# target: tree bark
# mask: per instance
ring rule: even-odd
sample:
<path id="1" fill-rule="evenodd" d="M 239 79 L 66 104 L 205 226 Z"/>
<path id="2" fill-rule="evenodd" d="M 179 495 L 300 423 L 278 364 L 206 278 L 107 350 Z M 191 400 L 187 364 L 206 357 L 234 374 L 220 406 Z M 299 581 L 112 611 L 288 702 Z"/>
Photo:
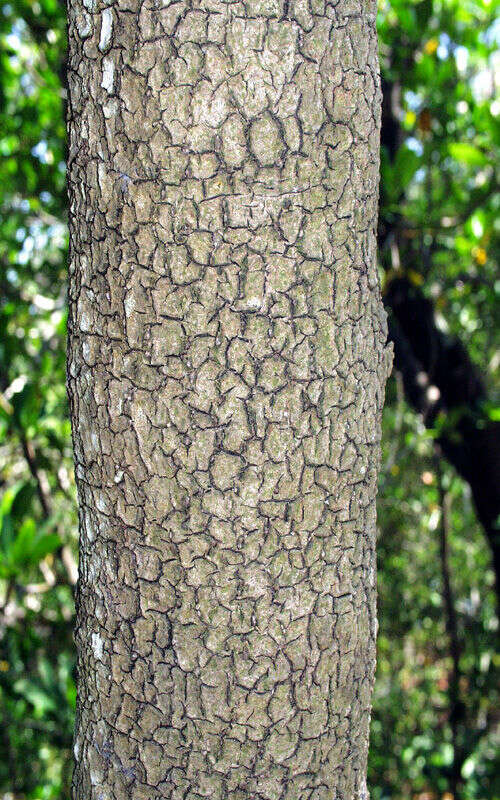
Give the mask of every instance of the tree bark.
<path id="1" fill-rule="evenodd" d="M 77 602 L 78 695 L 73 800 L 249 799 L 318 800 L 366 798 L 366 759 L 375 652 L 375 502 L 383 394 L 390 361 L 375 261 L 380 103 L 374 1 L 302 2 L 271 0 L 180 2 L 72 0 L 69 7 L 70 259 L 68 379 L 80 513 L 80 573 Z"/>

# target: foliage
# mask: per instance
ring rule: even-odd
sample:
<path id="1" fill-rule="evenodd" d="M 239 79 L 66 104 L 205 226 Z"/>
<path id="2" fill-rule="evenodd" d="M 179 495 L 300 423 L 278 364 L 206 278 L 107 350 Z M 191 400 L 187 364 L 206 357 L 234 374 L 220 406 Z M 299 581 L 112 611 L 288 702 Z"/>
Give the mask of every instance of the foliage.
<path id="1" fill-rule="evenodd" d="M 71 548 L 76 553 L 76 509 L 72 475 L 70 434 L 65 389 L 65 282 L 67 241 L 66 220 L 64 92 L 61 80 L 65 45 L 64 7 L 54 0 L 33 3 L 21 0 L 0 9 L 0 283 L 0 490 L 0 582 L 3 605 L 0 634 L 0 795 L 10 791 L 15 798 L 68 798 L 71 740 L 74 709 L 74 658 L 71 630 L 73 613 Z"/>
<path id="2" fill-rule="evenodd" d="M 0 9 L 0 477 L 0 795 L 18 800 L 65 800 L 69 797 L 70 759 L 75 690 L 72 631 L 77 519 L 65 385 L 65 282 L 67 242 L 65 176 L 65 8 L 58 0 L 13 0 Z M 379 510 L 380 637 L 369 775 L 373 800 L 452 800 L 452 793 L 465 800 L 500 797 L 497 622 L 489 550 L 475 516 L 468 488 L 436 454 L 433 435 L 403 401 L 401 382 L 395 375 L 388 386 Z M 498 331 L 500 282 L 496 271 L 499 251 L 499 196 L 495 159 L 500 137 L 500 99 L 493 94 L 500 77 L 498 7 L 494 0 L 381 0 L 379 14 L 381 65 L 385 82 L 397 87 L 398 140 L 393 153 L 382 152 L 381 224 L 386 232 L 380 258 L 383 287 L 400 268 L 435 302 L 441 324 L 460 337 L 488 386 L 490 418 L 500 415 L 494 389 L 500 370 Z M 454 625 L 444 588 L 449 569 Z"/>

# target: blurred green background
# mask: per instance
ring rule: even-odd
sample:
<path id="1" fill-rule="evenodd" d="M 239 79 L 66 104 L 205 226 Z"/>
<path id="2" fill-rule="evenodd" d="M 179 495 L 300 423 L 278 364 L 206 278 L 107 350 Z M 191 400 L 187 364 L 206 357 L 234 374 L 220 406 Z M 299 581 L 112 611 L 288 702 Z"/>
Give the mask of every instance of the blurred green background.
<path id="1" fill-rule="evenodd" d="M 379 7 L 380 52 L 384 94 L 379 245 L 380 275 L 396 350 L 396 368 L 388 384 L 379 503 L 379 602 L 380 626 L 369 773 L 372 800 L 487 800 L 500 797 L 500 737 L 498 603 L 492 548 L 498 551 L 499 335 L 500 302 L 498 145 L 500 141 L 500 24 L 496 0 L 381 0 Z M 1 800 L 69 800 L 72 731 L 75 697 L 72 631 L 77 550 L 77 518 L 65 384 L 67 209 L 65 182 L 65 5 L 57 0 L 13 0 L 0 6 L 0 792 Z"/>

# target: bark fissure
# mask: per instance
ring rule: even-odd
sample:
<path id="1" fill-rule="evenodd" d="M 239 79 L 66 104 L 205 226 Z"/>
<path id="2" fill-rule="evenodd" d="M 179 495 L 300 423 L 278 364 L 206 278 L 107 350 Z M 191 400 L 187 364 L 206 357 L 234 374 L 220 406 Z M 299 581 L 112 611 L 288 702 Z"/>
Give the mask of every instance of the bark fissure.
<path id="1" fill-rule="evenodd" d="M 234 800 L 349 800 L 366 798 L 366 752 L 375 655 L 375 503 L 383 391 L 390 363 L 375 260 L 380 101 L 374 3 L 343 0 L 335 3 L 256 0 L 247 3 L 123 1 L 110 4 L 87 0 L 69 4 L 69 103 L 71 237 L 68 378 L 80 512 L 80 567 L 77 630 L 79 680 L 73 797 L 77 800 L 230 798 Z"/>

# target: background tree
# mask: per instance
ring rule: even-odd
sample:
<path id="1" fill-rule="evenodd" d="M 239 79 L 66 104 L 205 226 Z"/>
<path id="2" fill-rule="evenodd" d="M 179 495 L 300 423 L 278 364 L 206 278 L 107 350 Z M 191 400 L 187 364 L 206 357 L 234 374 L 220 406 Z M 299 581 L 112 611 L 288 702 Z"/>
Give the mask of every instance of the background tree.
<path id="1" fill-rule="evenodd" d="M 402 780 L 407 771 L 407 791 L 449 791 L 456 797 L 485 796 L 499 792 L 490 782 L 498 763 L 498 718 L 484 698 L 496 701 L 498 635 L 496 618 L 487 589 L 493 579 L 493 566 L 498 571 L 499 458 L 498 383 L 498 189 L 495 155 L 498 148 L 498 62 L 495 54 L 497 10 L 483 3 L 383 4 L 379 12 L 384 94 L 382 176 L 379 252 L 384 274 L 384 293 L 400 377 L 392 385 L 396 398 L 404 396 L 426 426 L 428 436 L 405 430 L 406 413 L 399 402 L 385 415 L 399 432 L 397 448 L 388 444 L 390 454 L 383 475 L 382 533 L 379 548 L 382 573 L 381 601 L 382 635 L 378 645 L 384 646 L 384 620 L 392 643 L 401 642 L 391 653 L 412 710 L 398 716 L 397 727 L 412 719 L 401 754 L 375 733 L 371 743 L 374 764 L 379 740 Z M 423 555 L 427 537 L 428 549 L 417 573 L 433 591 L 413 593 L 407 583 L 415 578 L 406 556 Z M 474 501 L 489 548 L 479 545 L 478 531 L 464 505 L 464 494 Z M 429 635 L 413 638 L 424 619 Z M 420 452 L 424 458 L 410 464 L 405 456 Z M 398 683 L 390 679 L 396 701 L 401 701 Z M 412 491 L 411 478 L 414 468 L 420 491 Z M 395 590 L 398 575 L 406 575 L 400 591 Z M 389 686 L 380 676 L 377 687 L 382 692 Z M 408 610 L 396 616 L 392 602 Z M 441 611 L 438 625 L 434 620 L 436 604 Z M 415 646 L 416 641 L 427 642 L 423 652 Z M 413 514 L 416 542 L 411 546 Z M 408 532 L 403 543 L 396 529 Z"/>
<path id="2" fill-rule="evenodd" d="M 0 788 L 17 798 L 68 798 L 73 702 L 72 594 L 67 545 L 75 552 L 76 518 L 64 380 L 65 305 L 65 192 L 64 97 L 65 7 L 51 0 L 16 1 L 4 5 L 0 14 L 0 159 L 1 386 L 0 439 L 2 602 L 0 673 Z M 428 429 L 405 399 L 404 381 L 395 373 L 389 384 L 384 419 L 384 448 L 379 499 L 379 650 L 373 714 L 369 780 L 372 798 L 441 798 L 450 792 L 455 763 L 453 742 L 460 738 L 461 797 L 478 800 L 499 795 L 497 622 L 490 550 L 475 514 L 469 486 L 445 460 L 437 468 L 434 441 L 444 433 L 440 419 Z M 498 3 L 441 1 L 430 3 L 380 3 L 378 16 L 383 79 L 396 87 L 384 137 L 394 140 L 390 129 L 397 123 L 397 142 L 383 158 L 380 261 L 390 280 L 396 267 L 431 304 L 439 328 L 460 339 L 485 388 L 485 411 L 491 421 L 498 405 L 498 203 L 493 156 L 498 147 Z M 459 714 L 453 712 L 456 681 L 443 579 L 443 533 L 448 544 L 447 557 L 459 648 Z M 35 546 L 36 537 L 58 535 Z"/>

